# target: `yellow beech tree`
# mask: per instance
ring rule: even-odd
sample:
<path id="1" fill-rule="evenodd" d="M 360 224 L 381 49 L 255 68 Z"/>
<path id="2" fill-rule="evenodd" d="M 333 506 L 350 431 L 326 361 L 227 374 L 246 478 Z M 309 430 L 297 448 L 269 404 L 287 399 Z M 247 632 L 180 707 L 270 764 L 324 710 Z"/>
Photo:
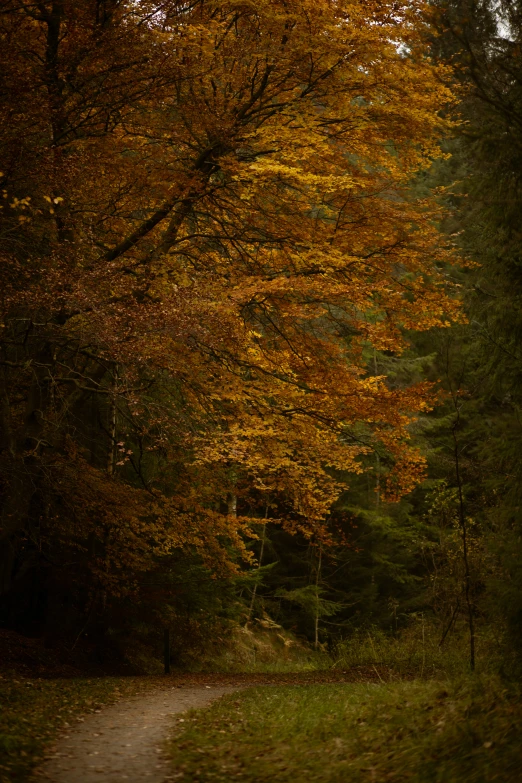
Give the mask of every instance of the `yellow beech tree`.
<path id="1" fill-rule="evenodd" d="M 405 331 L 449 324 L 457 311 L 442 270 L 451 258 L 437 231 L 438 208 L 434 199 L 413 197 L 408 187 L 413 176 L 440 154 L 439 141 L 446 128 L 439 112 L 450 99 L 441 67 L 429 61 L 425 39 L 430 25 L 428 4 L 420 0 L 264 0 L 248 1 L 6 0 L 0 18 L 2 205 L 0 247 L 3 274 L 1 364 L 3 585 L 7 589 L 19 564 L 40 538 L 81 551 L 96 584 L 117 593 L 155 558 L 180 547 L 195 547 L 212 567 L 227 568 L 231 543 L 240 551 L 253 519 L 268 500 L 286 528 L 316 534 L 340 489 L 338 475 L 362 470 L 361 458 L 377 444 L 388 453 L 390 500 L 411 489 L 423 473 L 423 461 L 408 443 L 408 426 L 415 413 L 431 406 L 429 385 L 393 390 L 366 367 L 369 350 L 401 353 Z"/>

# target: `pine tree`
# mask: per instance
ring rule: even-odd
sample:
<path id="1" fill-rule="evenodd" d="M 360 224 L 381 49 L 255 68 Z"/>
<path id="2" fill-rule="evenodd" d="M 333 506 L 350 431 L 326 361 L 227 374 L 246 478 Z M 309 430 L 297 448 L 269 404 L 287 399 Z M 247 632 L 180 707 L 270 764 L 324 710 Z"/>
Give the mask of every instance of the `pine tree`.
<path id="1" fill-rule="evenodd" d="M 462 124 L 455 138 L 447 143 L 453 160 L 438 167 L 438 180 L 447 186 L 457 179 L 446 199 L 453 209 L 453 217 L 445 226 L 455 236 L 463 257 L 477 264 L 461 277 L 469 320 L 468 327 L 460 328 L 447 352 L 453 355 L 446 367 L 445 384 L 448 392 L 459 395 L 453 406 L 460 411 L 457 434 L 460 451 L 466 451 L 460 468 L 467 514 L 480 520 L 488 551 L 497 553 L 497 568 L 489 568 L 489 592 L 481 599 L 484 612 L 489 598 L 492 617 L 500 608 L 516 651 L 522 637 L 522 572 L 520 567 L 522 523 L 522 429 L 520 416 L 522 401 L 522 234 L 519 227 L 522 208 L 522 19 L 520 3 L 506 0 L 499 3 L 471 0 L 438 3 L 440 35 L 432 44 L 435 55 L 454 64 L 460 101 L 454 112 Z M 455 487 L 454 471 L 448 470 L 447 481 Z"/>

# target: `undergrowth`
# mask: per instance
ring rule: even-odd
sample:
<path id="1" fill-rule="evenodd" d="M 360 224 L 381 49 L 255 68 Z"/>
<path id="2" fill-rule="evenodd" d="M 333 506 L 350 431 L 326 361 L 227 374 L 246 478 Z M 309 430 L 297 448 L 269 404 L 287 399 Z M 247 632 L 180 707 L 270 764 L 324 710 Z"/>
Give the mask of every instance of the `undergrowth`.
<path id="1" fill-rule="evenodd" d="M 440 628 L 433 622 L 425 621 L 424 617 L 413 618 L 409 626 L 396 635 L 386 633 L 381 629 L 373 627 L 354 631 L 348 638 L 337 644 L 332 652 L 332 667 L 339 669 L 369 665 L 385 666 L 399 676 L 411 676 L 423 678 L 464 676 L 470 671 L 469 658 L 469 639 L 467 627 L 463 624 L 445 638 L 441 637 Z M 478 672 L 494 674 L 499 672 L 503 667 L 505 652 L 500 642 L 502 634 L 501 629 L 485 628 L 479 630 L 476 635 L 476 668 Z"/>
<path id="2" fill-rule="evenodd" d="M 284 783 L 297 780 L 325 783 L 366 783 L 370 781 L 395 783 L 519 783 L 522 758 L 520 739 L 522 708 L 519 688 L 505 686 L 499 679 L 468 677 L 453 683 L 420 680 L 370 684 L 314 685 L 303 687 L 256 688 L 240 694 L 229 695 L 206 711 L 186 715 L 180 720 L 171 749 L 174 780 L 203 783 L 237 780 L 246 783 Z"/>
<path id="3" fill-rule="evenodd" d="M 185 670 L 199 672 L 204 671 L 236 673 L 281 673 L 310 672 L 330 669 L 334 660 L 324 651 L 315 651 L 308 643 L 298 639 L 290 632 L 266 617 L 240 626 L 231 627 L 227 639 L 214 647 L 210 644 L 208 650 L 193 660 L 186 662 Z"/>

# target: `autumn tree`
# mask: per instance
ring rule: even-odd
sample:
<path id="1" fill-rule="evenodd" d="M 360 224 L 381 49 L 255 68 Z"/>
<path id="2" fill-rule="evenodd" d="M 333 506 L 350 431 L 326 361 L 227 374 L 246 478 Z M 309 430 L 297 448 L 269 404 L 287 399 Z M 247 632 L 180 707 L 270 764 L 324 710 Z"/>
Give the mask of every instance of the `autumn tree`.
<path id="1" fill-rule="evenodd" d="M 380 444 L 390 499 L 410 490 L 423 473 L 423 461 L 409 443 L 410 418 L 431 405 L 429 384 L 394 389 L 366 366 L 370 349 L 399 354 L 405 346 L 403 331 L 447 325 L 457 314 L 442 268 L 452 257 L 436 228 L 440 210 L 432 196 L 414 197 L 408 187 L 412 175 L 440 154 L 439 141 L 447 126 L 439 111 L 451 97 L 442 77 L 447 66 L 433 64 L 428 55 L 429 9 L 423 1 L 186 2 L 6 1 L 0 19 L 2 70 L 2 275 L 2 585 L 9 590 L 13 577 L 55 549 L 77 552 L 98 597 L 127 590 L 141 570 L 180 547 L 194 548 L 215 569 L 231 567 L 231 547 L 245 555 L 244 539 L 269 500 L 286 529 L 315 533 L 340 490 L 339 474 L 362 471 L 361 457 Z"/>

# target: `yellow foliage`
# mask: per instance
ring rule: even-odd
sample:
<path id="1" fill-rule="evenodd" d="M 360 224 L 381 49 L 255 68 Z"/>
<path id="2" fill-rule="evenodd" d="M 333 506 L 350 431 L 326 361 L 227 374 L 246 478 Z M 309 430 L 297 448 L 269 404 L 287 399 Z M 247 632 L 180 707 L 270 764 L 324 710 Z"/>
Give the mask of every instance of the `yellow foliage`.
<path id="1" fill-rule="evenodd" d="M 385 377 L 370 377 L 363 355 L 368 347 L 398 353 L 405 349 L 404 331 L 445 326 L 461 316 L 442 269 L 453 257 L 435 228 L 442 215 L 435 198 L 415 198 L 407 187 L 413 176 L 441 153 L 439 143 L 448 126 L 440 111 L 450 99 L 444 68 L 430 61 L 427 50 L 430 4 L 421 0 L 271 0 L 153 4 L 123 0 L 105 21 L 93 18 L 92 4 L 61 3 L 55 19 L 25 3 L 3 15 L 2 26 L 5 76 L 13 95 L 21 84 L 16 117 L 3 124 L 0 139 L 11 171 L 27 158 L 12 182 L 30 182 L 32 203 L 47 202 L 52 208 L 20 222 L 21 240 L 1 253 L 14 262 L 4 321 L 23 311 L 53 327 L 55 401 L 82 387 L 99 392 L 99 367 L 117 368 L 122 423 L 180 473 L 175 490 L 154 488 L 154 510 L 142 496 L 135 515 L 111 528 L 113 539 L 130 560 L 143 555 L 130 541 L 145 540 L 153 522 L 153 551 L 160 555 L 173 546 L 196 547 L 216 563 L 226 559 L 216 540 L 227 538 L 240 548 L 249 523 L 222 513 L 228 492 L 281 501 L 283 525 L 313 533 L 341 490 L 336 475 L 361 471 L 361 460 L 380 440 L 395 462 L 389 497 L 410 491 L 423 473 L 423 460 L 408 444 L 408 426 L 415 414 L 430 407 L 431 391 L 428 384 L 401 390 L 388 388 Z M 29 256 L 30 275 L 19 276 L 20 255 Z M 62 34 L 55 40 L 47 34 L 56 22 Z M 10 209 L 30 205 L 28 196 Z"/>

